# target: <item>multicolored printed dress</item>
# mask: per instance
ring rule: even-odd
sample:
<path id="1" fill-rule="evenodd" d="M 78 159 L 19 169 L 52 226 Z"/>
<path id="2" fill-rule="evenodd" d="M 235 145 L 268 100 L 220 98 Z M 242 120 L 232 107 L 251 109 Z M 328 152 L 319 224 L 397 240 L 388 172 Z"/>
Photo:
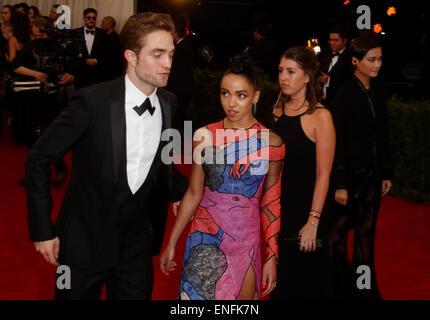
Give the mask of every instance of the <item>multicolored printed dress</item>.
<path id="1" fill-rule="evenodd" d="M 265 262 L 278 252 L 277 237 L 280 227 L 280 181 L 285 150 L 281 140 L 277 139 L 279 145 L 270 145 L 270 138 L 274 134 L 258 122 L 248 129 L 225 129 L 221 121 L 207 126 L 207 133 L 211 141 L 201 151 L 204 174 L 204 192 L 187 238 L 182 273 L 180 280 L 179 299 L 204 300 L 232 300 L 237 298 L 248 271 L 254 271 L 256 280 L 256 298 L 259 297 L 261 281 L 261 261 L 260 234 L 262 226 L 265 237 Z"/>

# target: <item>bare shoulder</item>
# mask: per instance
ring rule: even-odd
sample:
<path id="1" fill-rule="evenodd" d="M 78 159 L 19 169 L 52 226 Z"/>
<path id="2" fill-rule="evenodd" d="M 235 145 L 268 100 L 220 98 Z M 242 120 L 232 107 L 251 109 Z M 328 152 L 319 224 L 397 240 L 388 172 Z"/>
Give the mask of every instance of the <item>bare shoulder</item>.
<path id="1" fill-rule="evenodd" d="M 316 107 L 318 107 L 315 111 L 314 113 L 315 117 L 318 121 L 331 121 L 332 119 L 331 113 L 326 107 L 321 104 L 320 104 Z"/>
<path id="2" fill-rule="evenodd" d="M 13 44 L 17 44 L 18 42 L 16 37 L 15 36 L 11 36 L 8 41 L 9 45 Z"/>

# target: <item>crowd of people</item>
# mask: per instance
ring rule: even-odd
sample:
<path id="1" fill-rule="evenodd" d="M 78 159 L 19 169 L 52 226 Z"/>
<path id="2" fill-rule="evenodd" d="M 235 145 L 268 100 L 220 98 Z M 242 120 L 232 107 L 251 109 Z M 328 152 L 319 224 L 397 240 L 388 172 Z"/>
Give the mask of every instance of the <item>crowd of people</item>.
<path id="1" fill-rule="evenodd" d="M 33 83 L 14 79 L 6 90 L 17 138 L 29 147 L 24 184 L 27 192 L 30 239 L 47 262 L 55 265 L 66 264 L 72 268 L 72 290 L 56 290 L 56 299 L 98 299 L 104 283 L 110 299 L 150 299 L 153 271 L 151 256 L 160 252 L 169 200 L 173 202 L 176 220 L 160 259 L 160 269 L 166 274 L 175 269 L 175 246 L 190 219 L 192 224 L 187 238 L 178 295 L 179 299 L 257 299 L 270 294 L 271 299 L 321 299 L 344 298 L 380 299 L 374 263 L 374 245 L 376 221 L 381 199 L 391 188 L 389 152 L 387 148 L 387 119 L 383 91 L 375 81 L 382 64 L 382 44 L 370 32 L 351 40 L 342 29 L 334 28 L 330 31 L 330 52 L 317 56 L 310 47 L 291 47 L 278 60 L 262 62 L 269 56 L 255 46 L 232 59 L 220 82 L 220 100 L 226 118 L 198 129 L 194 134 L 192 171 L 188 184 L 173 164 L 162 161 L 162 149 L 167 143 L 161 140 L 161 131 L 179 124 L 192 95 L 191 50 L 181 27 L 176 30 L 170 15 L 149 12 L 136 14 L 128 19 L 119 37 L 115 30 L 115 19 L 104 17 L 101 30 L 96 27 L 97 11 L 91 8 L 84 10 L 85 25 L 73 32 L 80 34 L 81 48 L 77 57 L 67 57 L 56 80 L 36 67 L 34 52 L 46 52 L 53 48 L 56 58 L 62 49 L 56 40 L 49 41 L 49 31 L 54 29 L 56 7 L 51 10 L 50 18 L 39 16 L 37 8 L 29 8 L 25 17 L 18 7 L 3 6 L 2 11 L 2 33 L 8 47 L 3 55 L 6 73 L 30 77 Z M 68 171 L 62 158 L 69 149 L 73 151 L 74 169 L 56 226 L 51 220 L 50 164 L 60 173 Z M 280 93 L 273 105 L 272 123 L 267 129 L 255 116 L 256 105 L 263 92 L 260 87 L 261 77 L 276 64 Z M 61 88 L 58 84 L 73 84 L 79 89 L 65 106 L 58 103 Z M 364 289 L 357 287 L 357 268 L 364 265 L 371 269 L 371 284 Z M 352 266 L 347 263 L 345 238 L 352 228 L 355 232 Z M 255 33 L 256 40 L 264 40 L 264 29 L 258 27 Z M 40 107 L 30 112 L 31 104 Z M 266 254 L 261 257 L 261 246 Z"/>
<path id="2" fill-rule="evenodd" d="M 116 20 L 110 16 L 104 17 L 101 25 L 102 29 L 96 27 L 97 19 L 97 10 L 90 8 L 83 11 L 84 26 L 77 29 L 65 31 L 57 28 L 56 22 L 61 14 L 57 12 L 59 5 L 52 5 L 48 16 L 41 15 L 37 7 L 20 3 L 14 6 L 6 5 L 1 8 L 2 19 L 0 40 L 1 44 L 1 75 L 4 80 L 4 97 L 2 105 L 8 112 L 7 126 L 12 127 L 13 137 L 16 142 L 30 148 L 36 140 L 63 108 L 67 100 L 67 89 L 71 84 L 76 88 L 82 88 L 97 83 L 113 79 L 122 75 L 124 71 L 123 59 L 121 53 L 119 35 L 115 32 Z M 55 165 L 56 175 L 53 181 L 53 186 L 59 187 L 64 183 L 69 171 L 63 160 Z M 25 186 L 25 180 L 21 179 L 20 184 Z"/>

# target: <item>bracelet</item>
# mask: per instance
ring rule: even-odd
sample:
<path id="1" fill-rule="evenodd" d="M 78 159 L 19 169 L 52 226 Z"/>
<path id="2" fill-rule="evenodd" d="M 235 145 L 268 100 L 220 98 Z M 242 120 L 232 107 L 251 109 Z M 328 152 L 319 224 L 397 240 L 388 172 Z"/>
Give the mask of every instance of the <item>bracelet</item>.
<path id="1" fill-rule="evenodd" d="M 309 215 L 310 215 L 318 219 L 320 219 L 320 215 L 315 213 L 316 212 L 311 211 L 310 213 L 309 211 Z"/>
<path id="2" fill-rule="evenodd" d="M 317 213 L 321 215 L 321 212 L 317 211 L 318 210 L 311 209 L 311 212 L 313 212 Z"/>

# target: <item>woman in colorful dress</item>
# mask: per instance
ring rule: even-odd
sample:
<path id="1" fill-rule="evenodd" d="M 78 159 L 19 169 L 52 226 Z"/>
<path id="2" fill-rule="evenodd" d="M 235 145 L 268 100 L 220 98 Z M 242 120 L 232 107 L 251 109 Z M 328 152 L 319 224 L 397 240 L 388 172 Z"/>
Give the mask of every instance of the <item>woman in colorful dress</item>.
<path id="1" fill-rule="evenodd" d="M 176 242 L 193 215 L 192 225 L 187 239 L 179 290 L 179 299 L 212 300 L 257 299 L 270 293 L 276 285 L 277 240 L 280 224 L 280 181 L 283 163 L 284 147 L 282 140 L 258 122 L 255 118 L 253 112 L 260 96 L 259 83 L 259 72 L 247 56 L 237 56 L 231 60 L 231 65 L 222 78 L 220 92 L 220 98 L 226 117 L 219 122 L 210 124 L 196 131 L 193 144 L 193 162 L 189 188 L 181 203 L 175 223 L 170 235 L 168 244 L 160 257 L 160 268 L 166 274 L 177 266 L 174 260 Z M 265 254 L 263 267 L 260 255 L 261 247 L 261 226 L 265 237 Z"/>

